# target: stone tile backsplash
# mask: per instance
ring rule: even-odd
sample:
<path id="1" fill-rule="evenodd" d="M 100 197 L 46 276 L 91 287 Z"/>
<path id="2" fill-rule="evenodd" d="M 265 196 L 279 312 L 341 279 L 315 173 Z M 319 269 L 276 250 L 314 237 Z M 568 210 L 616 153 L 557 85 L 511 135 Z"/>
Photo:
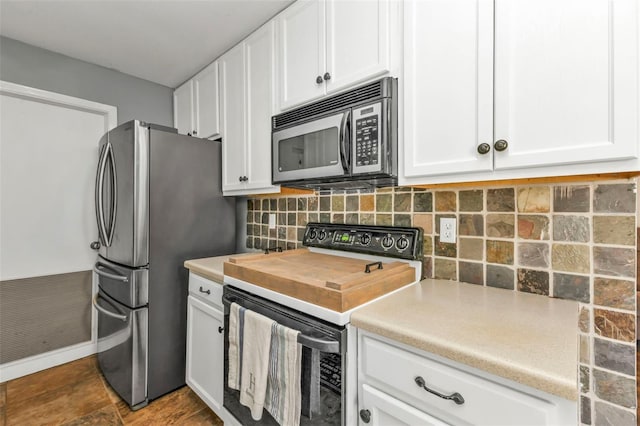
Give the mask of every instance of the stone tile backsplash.
<path id="1" fill-rule="evenodd" d="M 424 274 L 428 277 L 452 280 L 578 301 L 581 305 L 579 322 L 580 366 L 580 422 L 586 425 L 607 424 L 636 425 L 636 361 L 635 352 L 636 330 L 636 214 L 636 179 L 630 180 L 567 184 L 550 184 L 450 189 L 384 188 L 371 192 L 353 193 L 333 192 L 308 195 L 248 198 L 247 229 L 247 249 L 261 249 L 278 246 L 288 250 L 300 247 L 305 225 L 309 222 L 351 223 L 421 227 L 424 232 Z M 439 241 L 439 222 L 442 217 L 456 217 L 458 224 L 458 239 L 456 245 Z M 268 229 L 269 213 L 276 214 L 276 229 Z"/>

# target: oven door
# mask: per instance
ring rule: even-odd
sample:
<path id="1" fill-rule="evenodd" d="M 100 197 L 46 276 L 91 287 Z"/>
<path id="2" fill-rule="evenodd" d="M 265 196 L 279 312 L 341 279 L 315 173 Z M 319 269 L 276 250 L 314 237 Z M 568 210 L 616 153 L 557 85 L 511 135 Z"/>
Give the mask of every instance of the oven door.
<path id="1" fill-rule="evenodd" d="M 278 183 L 310 179 L 348 176 L 350 168 L 350 120 L 351 110 L 342 112 L 314 120 L 281 130 L 274 131 L 272 135 L 273 157 L 273 182 Z"/>
<path id="2" fill-rule="evenodd" d="M 346 389 L 346 348 L 347 332 L 345 327 L 331 324 L 241 290 L 225 285 L 223 290 L 225 351 L 224 358 L 224 391 L 223 406 L 244 426 L 278 424 L 265 409 L 260 421 L 253 420 L 249 409 L 239 403 L 239 391 L 229 388 L 228 383 L 229 350 L 228 337 L 230 304 L 236 303 L 245 308 L 266 316 L 283 325 L 300 331 L 299 342 L 302 346 L 301 391 L 301 409 L 300 424 L 305 426 L 316 425 L 345 425 L 345 410 Z"/>

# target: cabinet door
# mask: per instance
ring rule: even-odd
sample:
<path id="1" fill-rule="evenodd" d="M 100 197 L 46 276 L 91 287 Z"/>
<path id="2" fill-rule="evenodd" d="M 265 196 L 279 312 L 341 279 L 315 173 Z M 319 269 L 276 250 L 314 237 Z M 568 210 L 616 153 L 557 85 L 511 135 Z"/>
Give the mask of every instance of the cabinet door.
<path id="1" fill-rule="evenodd" d="M 223 191 L 244 189 L 245 185 L 243 179 L 245 175 L 245 157 L 246 153 L 245 142 L 245 104 L 244 49 L 244 43 L 240 43 L 219 59 L 221 99 L 221 113 L 222 125 L 221 129 L 222 141 L 222 174 L 223 178 L 222 183 Z"/>
<path id="2" fill-rule="evenodd" d="M 396 425 L 446 426 L 446 424 L 421 411 L 367 385 L 363 384 L 359 405 L 360 413 L 367 414 L 362 412 L 367 410 L 370 417 L 370 422 L 365 422 L 360 414 L 358 423 L 362 426 L 367 425 L 375 426 Z"/>
<path id="3" fill-rule="evenodd" d="M 330 79 L 326 81 L 327 93 L 334 92 L 389 71 L 390 67 L 390 8 L 391 2 L 387 0 L 373 0 L 369 1 L 353 0 L 327 0 L 326 9 L 327 42 L 326 51 L 327 70 L 330 74 Z"/>
<path id="4" fill-rule="evenodd" d="M 271 151 L 271 118 L 273 110 L 274 91 L 275 45 L 275 25 L 272 21 L 262 27 L 245 40 L 246 68 L 247 160 L 247 189 L 271 188 L 273 191 L 278 189 L 271 184 Z"/>
<path id="5" fill-rule="evenodd" d="M 190 295 L 188 301 L 187 338 L 186 382 L 211 409 L 219 414 L 222 407 L 223 398 L 224 362 L 223 313 Z"/>
<path id="6" fill-rule="evenodd" d="M 192 134 L 195 128 L 193 117 L 193 80 L 190 80 L 174 90 L 173 99 L 174 127 L 177 128 L 180 134 Z"/>
<path id="7" fill-rule="evenodd" d="M 508 149 L 495 153 L 495 170 L 558 164 L 581 163 L 634 158 L 638 156 L 638 124 L 640 113 L 638 106 L 638 0 L 495 0 L 495 139 L 508 141 Z"/>
<path id="8" fill-rule="evenodd" d="M 493 0 L 413 0 L 405 2 L 404 21 L 405 64 L 404 75 L 404 176 L 409 177 L 447 174 L 478 171 L 491 171 L 493 167 L 491 151 L 482 155 L 477 148 L 482 144 L 492 145 L 493 137 Z"/>
<path id="9" fill-rule="evenodd" d="M 193 79 L 194 84 L 195 106 L 195 130 L 194 134 L 203 138 L 210 138 L 220 135 L 219 102 L 219 92 L 218 63 L 214 62 L 198 74 Z"/>
<path id="10" fill-rule="evenodd" d="M 285 10 L 277 17 L 278 39 L 278 109 L 283 110 L 320 97 L 325 94 L 325 83 L 322 77 L 326 71 L 325 58 L 325 25 L 324 0 L 312 0 L 310 1 L 298 1 Z M 320 84 L 315 80 L 320 77 Z"/>

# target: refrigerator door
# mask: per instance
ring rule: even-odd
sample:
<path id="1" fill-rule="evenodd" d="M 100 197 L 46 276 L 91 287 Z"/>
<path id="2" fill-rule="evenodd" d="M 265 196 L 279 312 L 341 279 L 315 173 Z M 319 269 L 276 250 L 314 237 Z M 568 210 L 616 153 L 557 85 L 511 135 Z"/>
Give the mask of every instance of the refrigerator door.
<path id="1" fill-rule="evenodd" d="M 101 139 L 99 149 L 100 153 L 96 178 L 96 210 L 101 246 L 99 253 L 102 257 L 123 265 L 136 267 L 148 265 L 148 236 L 149 198 L 148 194 L 149 182 L 149 140 L 147 127 L 137 119 L 123 124 L 110 131 Z"/>
<path id="2" fill-rule="evenodd" d="M 147 404 L 147 386 L 148 308 L 131 309 L 119 303 L 100 290 L 93 300 L 94 307 L 98 310 L 98 359 L 101 370 L 110 385 L 132 409 L 137 409 Z"/>
<path id="3" fill-rule="evenodd" d="M 102 291 L 122 304 L 128 307 L 133 308 L 144 306 L 148 304 L 148 290 L 149 270 L 146 268 L 130 268 L 119 265 L 99 257 L 94 266 L 93 270 L 97 275 L 98 285 Z"/>

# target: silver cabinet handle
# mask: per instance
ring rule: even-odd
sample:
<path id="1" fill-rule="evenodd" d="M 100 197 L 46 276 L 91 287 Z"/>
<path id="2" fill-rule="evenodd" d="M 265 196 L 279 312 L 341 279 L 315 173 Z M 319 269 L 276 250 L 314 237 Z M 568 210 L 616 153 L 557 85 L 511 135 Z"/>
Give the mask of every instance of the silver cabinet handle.
<path id="1" fill-rule="evenodd" d="M 322 76 L 317 76 L 316 79 L 316 83 L 318 84 L 322 84 L 323 82 L 324 81 Z"/>
<path id="2" fill-rule="evenodd" d="M 101 276 L 119 281 L 126 282 L 128 282 L 128 277 L 122 275 L 112 274 L 99 269 L 99 267 L 104 265 L 97 263 L 93 266 L 93 271 L 97 274 Z"/>
<path id="3" fill-rule="evenodd" d="M 506 140 L 500 139 L 502 140 L 497 140 L 494 144 L 494 148 L 495 150 L 500 152 L 505 151 L 508 147 L 508 143 Z"/>
<path id="4" fill-rule="evenodd" d="M 331 79 L 331 74 L 328 72 L 326 72 L 323 77 L 324 80 L 327 81 Z"/>
<path id="5" fill-rule="evenodd" d="M 224 329 L 223 327 L 219 326 L 218 328 L 218 332 L 221 334 L 223 333 Z"/>
<path id="6" fill-rule="evenodd" d="M 460 405 L 464 404 L 465 401 L 461 394 L 455 392 L 450 395 L 445 395 L 433 390 L 426 386 L 425 379 L 418 375 L 415 379 L 415 383 L 426 391 L 430 393 L 446 400 L 453 400 L 456 404 Z"/>
<path id="7" fill-rule="evenodd" d="M 127 316 L 125 315 L 117 314 L 107 310 L 99 305 L 97 301 L 98 297 L 99 299 L 99 294 L 96 294 L 93 299 L 92 302 L 93 306 L 100 312 L 110 317 L 121 320 L 122 322 L 127 321 Z"/>
<path id="8" fill-rule="evenodd" d="M 194 129 L 192 133 L 194 134 L 192 135 L 197 135 L 197 131 L 195 130 Z"/>
<path id="9" fill-rule="evenodd" d="M 477 152 L 482 155 L 486 154 L 490 152 L 491 146 L 487 143 L 481 143 L 481 144 L 477 146 Z"/>

